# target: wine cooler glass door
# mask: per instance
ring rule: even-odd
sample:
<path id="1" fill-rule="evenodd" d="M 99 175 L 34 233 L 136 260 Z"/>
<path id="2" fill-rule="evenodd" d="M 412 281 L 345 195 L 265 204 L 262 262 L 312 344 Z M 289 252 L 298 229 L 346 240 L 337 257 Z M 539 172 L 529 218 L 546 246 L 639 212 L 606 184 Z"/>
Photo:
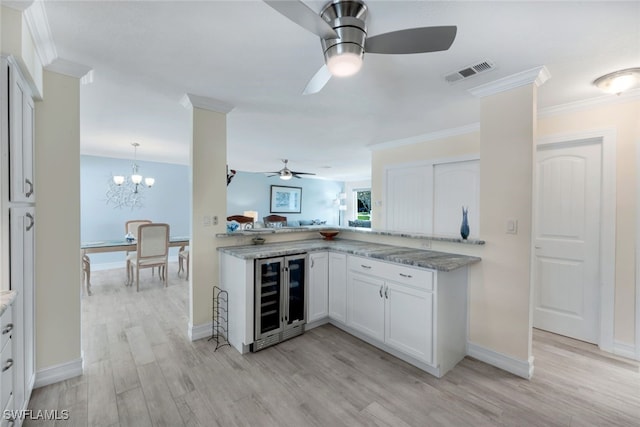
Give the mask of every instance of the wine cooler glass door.
<path id="1" fill-rule="evenodd" d="M 281 331 L 281 321 L 282 317 L 281 308 L 281 291 L 282 259 L 272 261 L 270 260 L 259 261 L 257 275 L 259 280 L 256 281 L 256 338 L 261 338 Z"/>
<path id="2" fill-rule="evenodd" d="M 288 311 L 285 315 L 286 325 L 293 325 L 305 321 L 305 280 L 306 276 L 305 271 L 305 265 L 306 255 L 300 257 L 287 259 L 288 281 L 288 290 L 287 294 L 288 304 Z"/>

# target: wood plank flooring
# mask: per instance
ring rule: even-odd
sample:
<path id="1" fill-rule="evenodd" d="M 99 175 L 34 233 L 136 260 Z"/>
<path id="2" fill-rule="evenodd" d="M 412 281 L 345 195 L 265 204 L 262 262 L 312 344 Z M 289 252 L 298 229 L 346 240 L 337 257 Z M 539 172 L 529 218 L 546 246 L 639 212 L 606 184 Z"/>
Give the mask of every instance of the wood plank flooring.
<path id="1" fill-rule="evenodd" d="M 70 419 L 65 421 L 25 420 L 26 426 L 397 426 L 640 426 L 640 363 L 601 352 L 595 346 L 540 331 L 534 331 L 535 376 L 527 381 L 468 357 L 442 379 L 435 378 L 329 325 L 314 329 L 301 336 L 254 354 L 243 356 L 229 346 L 214 352 L 214 345 L 206 340 L 191 342 L 187 339 L 188 287 L 186 281 L 176 276 L 177 266 L 171 265 L 169 287 L 165 289 L 157 277 L 144 273 L 139 294 L 134 287 L 124 287 L 124 270 L 97 271 L 92 275 L 93 297 L 83 297 L 82 313 L 85 372 L 83 376 L 34 390 L 30 404 L 32 410 L 69 410 Z"/>

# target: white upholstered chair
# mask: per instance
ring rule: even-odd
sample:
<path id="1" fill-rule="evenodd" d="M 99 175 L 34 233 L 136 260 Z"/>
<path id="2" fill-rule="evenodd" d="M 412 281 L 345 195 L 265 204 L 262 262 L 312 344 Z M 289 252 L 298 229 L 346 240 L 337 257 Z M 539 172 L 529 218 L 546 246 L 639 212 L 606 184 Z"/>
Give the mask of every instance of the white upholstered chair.
<path id="1" fill-rule="evenodd" d="M 159 267 L 159 276 L 164 282 L 166 288 L 167 284 L 168 259 L 169 237 L 169 225 L 164 223 L 139 224 L 137 238 L 137 251 L 127 256 L 128 285 L 132 285 L 134 269 L 137 292 L 139 289 L 139 275 L 140 269 L 147 268 Z"/>

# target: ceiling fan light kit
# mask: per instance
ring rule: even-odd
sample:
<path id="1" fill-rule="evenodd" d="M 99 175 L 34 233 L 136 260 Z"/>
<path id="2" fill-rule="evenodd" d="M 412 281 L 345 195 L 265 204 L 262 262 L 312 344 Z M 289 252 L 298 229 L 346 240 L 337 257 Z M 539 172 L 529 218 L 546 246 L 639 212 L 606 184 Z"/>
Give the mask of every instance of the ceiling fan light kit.
<path id="1" fill-rule="evenodd" d="M 285 166 L 281 170 L 272 172 L 265 172 L 272 175 L 268 175 L 268 177 L 278 176 L 282 180 L 289 180 L 295 177 L 299 179 L 302 177 L 299 175 L 315 175 L 315 173 L 299 172 L 290 170 L 288 167 L 288 159 L 281 159 Z"/>
<path id="2" fill-rule="evenodd" d="M 338 77 L 346 77 L 356 74 L 362 67 L 366 34 L 366 26 L 367 8 L 365 4 L 357 1 L 335 1 L 326 5 L 320 13 L 321 18 L 325 20 L 336 32 L 338 38 L 321 38 L 321 43 L 327 67 L 332 75 Z"/>

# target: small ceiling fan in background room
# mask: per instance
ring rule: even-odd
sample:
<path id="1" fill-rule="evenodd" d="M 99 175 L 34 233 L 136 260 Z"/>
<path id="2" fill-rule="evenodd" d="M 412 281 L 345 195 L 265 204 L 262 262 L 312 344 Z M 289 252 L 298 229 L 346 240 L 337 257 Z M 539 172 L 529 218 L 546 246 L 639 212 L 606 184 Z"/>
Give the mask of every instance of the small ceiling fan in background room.
<path id="1" fill-rule="evenodd" d="M 356 74 L 362 66 L 364 53 L 395 54 L 406 54 L 434 52 L 448 50 L 454 41 L 457 31 L 457 26 L 438 26 L 407 29 L 367 37 L 366 21 L 368 9 L 364 2 L 357 0 L 334 0 L 324 6 L 319 15 L 301 1 L 271 0 L 264 0 L 267 4 L 292 21 L 320 37 L 325 59 L 325 63 L 309 82 L 303 91 L 305 95 L 319 92 L 333 76 L 344 77 Z"/>
<path id="2" fill-rule="evenodd" d="M 283 180 L 289 180 L 293 177 L 300 179 L 301 177 L 298 175 L 315 175 L 315 173 L 300 172 L 292 171 L 288 168 L 288 159 L 282 159 L 284 166 L 281 170 L 273 172 L 265 172 L 265 174 L 272 174 L 267 176 L 270 177 L 277 176 Z"/>

